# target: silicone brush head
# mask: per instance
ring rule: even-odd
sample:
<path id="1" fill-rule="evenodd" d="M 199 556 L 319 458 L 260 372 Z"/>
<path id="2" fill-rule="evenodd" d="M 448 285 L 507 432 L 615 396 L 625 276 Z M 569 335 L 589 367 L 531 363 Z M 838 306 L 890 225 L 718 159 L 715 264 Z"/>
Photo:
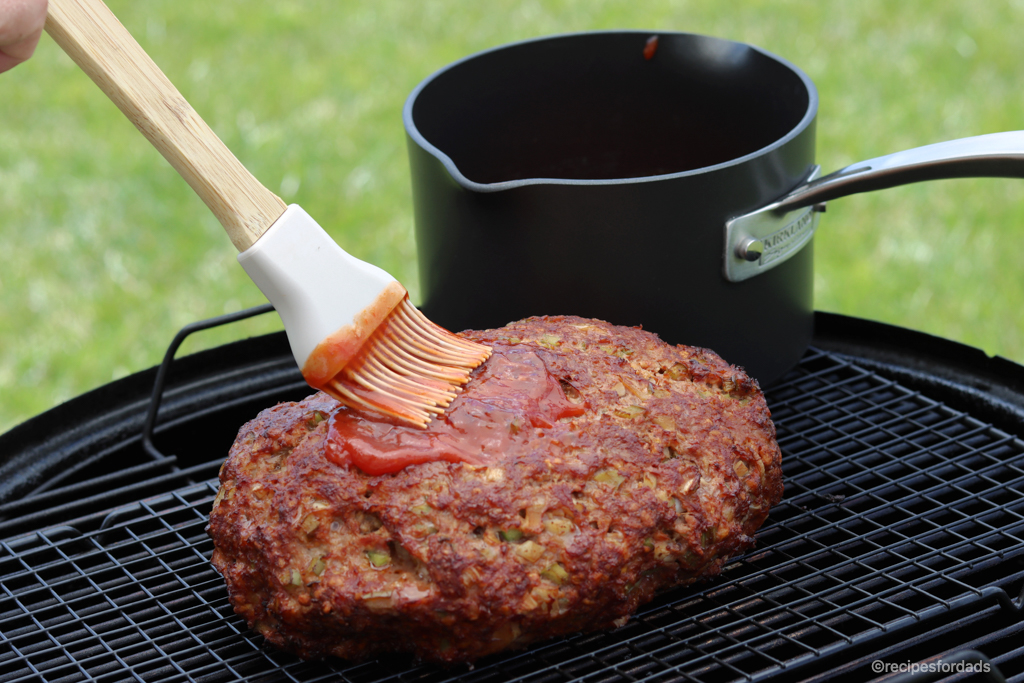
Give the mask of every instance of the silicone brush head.
<path id="1" fill-rule="evenodd" d="M 275 307 L 283 321 L 292 351 L 307 382 L 354 409 L 373 410 L 422 427 L 447 407 L 475 368 L 489 358 L 491 348 L 463 339 L 431 322 L 409 302 L 406 290 L 390 274 L 347 253 L 301 208 L 293 204 L 256 243 L 239 255 L 239 262 Z"/>
<path id="2" fill-rule="evenodd" d="M 427 425 L 434 415 L 442 414 L 469 378 L 472 371 L 490 356 L 491 348 L 461 338 L 430 321 L 405 298 L 376 330 L 354 358 L 330 381 L 319 388 L 350 407 L 377 411 L 422 427 Z"/>

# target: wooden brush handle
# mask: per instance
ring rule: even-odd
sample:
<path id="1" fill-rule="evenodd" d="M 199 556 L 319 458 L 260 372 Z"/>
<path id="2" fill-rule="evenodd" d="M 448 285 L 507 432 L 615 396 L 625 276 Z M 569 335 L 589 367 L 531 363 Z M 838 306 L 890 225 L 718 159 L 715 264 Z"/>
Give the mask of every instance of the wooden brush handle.
<path id="1" fill-rule="evenodd" d="M 286 204 L 254 178 L 206 124 L 101 0 L 49 0 L 45 29 L 57 43 L 103 91 L 162 154 L 208 206 L 222 224 L 237 249 L 243 251 L 253 244 L 285 210 Z"/>

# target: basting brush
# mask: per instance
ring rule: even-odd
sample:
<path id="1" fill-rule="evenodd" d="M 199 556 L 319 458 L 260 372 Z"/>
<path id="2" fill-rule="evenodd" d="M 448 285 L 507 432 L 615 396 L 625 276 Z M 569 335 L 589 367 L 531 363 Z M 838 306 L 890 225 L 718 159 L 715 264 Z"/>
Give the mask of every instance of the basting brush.
<path id="1" fill-rule="evenodd" d="M 163 155 L 214 213 L 239 251 L 239 262 L 275 307 L 283 321 L 291 348 L 307 382 L 351 407 L 380 412 L 420 426 L 443 413 L 471 372 L 489 357 L 490 348 L 461 338 L 426 319 L 409 301 L 406 289 L 385 271 L 347 254 L 299 205 L 287 205 L 255 179 L 216 136 L 101 0 L 50 0 L 45 30 Z"/>

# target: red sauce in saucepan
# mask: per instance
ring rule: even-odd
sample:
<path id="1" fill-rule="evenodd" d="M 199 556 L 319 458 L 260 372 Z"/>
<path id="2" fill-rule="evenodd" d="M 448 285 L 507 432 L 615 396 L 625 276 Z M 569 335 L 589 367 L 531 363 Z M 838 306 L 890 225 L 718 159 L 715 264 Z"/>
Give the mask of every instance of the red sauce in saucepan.
<path id="1" fill-rule="evenodd" d="M 408 465 L 436 461 L 465 462 L 479 465 L 494 462 L 528 429 L 551 427 L 558 419 L 582 415 L 585 409 L 567 399 L 557 378 L 550 373 L 535 348 L 524 345 L 507 346 L 495 343 L 492 357 L 475 372 L 470 382 L 442 416 L 436 417 L 424 430 L 385 417 L 341 407 L 330 415 L 326 457 L 336 464 L 354 466 L 371 475 L 397 472 Z"/>
<path id="2" fill-rule="evenodd" d="M 657 35 L 653 35 L 647 39 L 643 52 L 644 60 L 650 60 L 655 56 L 658 46 L 659 39 Z"/>

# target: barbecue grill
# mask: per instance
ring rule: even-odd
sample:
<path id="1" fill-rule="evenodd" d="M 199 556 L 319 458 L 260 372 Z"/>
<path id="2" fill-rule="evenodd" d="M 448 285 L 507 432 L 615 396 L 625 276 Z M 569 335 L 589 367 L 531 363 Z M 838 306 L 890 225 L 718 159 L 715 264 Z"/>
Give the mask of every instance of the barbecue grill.
<path id="1" fill-rule="evenodd" d="M 216 474 L 240 425 L 271 404 L 309 394 L 281 332 L 172 360 L 182 336 L 224 318 L 186 328 L 176 339 L 163 366 L 121 379 L 33 418 L 0 438 L 0 681 L 296 681 L 508 683 L 843 680 L 976 680 L 1024 682 L 1024 368 L 962 345 L 882 324 L 818 313 L 813 345 L 796 368 L 766 392 L 783 453 L 786 494 L 759 533 L 756 549 L 730 563 L 718 579 L 665 593 L 618 630 L 563 638 L 466 666 L 444 668 L 395 657 L 353 665 L 344 661 L 304 662 L 269 648 L 233 613 L 222 580 L 209 563 L 212 545 L 204 530 L 217 487 Z M 904 672 L 872 669 L 875 660 L 911 669 Z M 988 668 L 988 673 L 956 674 L 967 667 Z"/>

